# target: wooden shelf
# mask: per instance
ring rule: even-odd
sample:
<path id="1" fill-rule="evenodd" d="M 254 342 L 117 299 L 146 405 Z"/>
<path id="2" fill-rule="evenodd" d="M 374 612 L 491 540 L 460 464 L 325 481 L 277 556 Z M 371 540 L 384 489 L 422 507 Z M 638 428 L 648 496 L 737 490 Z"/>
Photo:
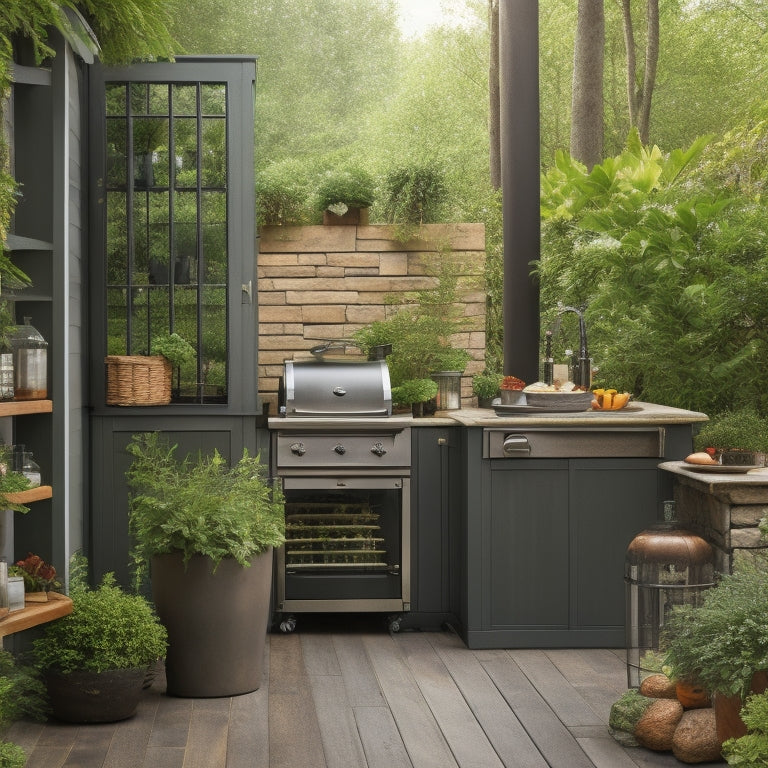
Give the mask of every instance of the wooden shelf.
<path id="1" fill-rule="evenodd" d="M 35 67 L 21 65 L 13 62 L 10 67 L 10 72 L 11 80 L 15 83 L 31 85 L 41 85 L 50 86 L 52 79 L 51 70 L 47 68 Z"/>
<path id="2" fill-rule="evenodd" d="M 13 634 L 67 615 L 72 612 L 72 602 L 70 598 L 59 593 L 50 592 L 48 601 L 44 603 L 26 603 L 25 608 L 8 614 L 4 619 L 0 620 L 0 638 Z"/>
<path id="3" fill-rule="evenodd" d="M 45 499 L 52 498 L 52 487 L 48 485 L 42 485 L 37 487 L 22 491 L 6 494 L 6 499 L 10 502 L 16 504 L 26 504 Z"/>
<path id="4" fill-rule="evenodd" d="M 47 252 L 53 250 L 53 244 L 47 241 L 16 235 L 12 233 L 8 233 L 5 242 L 5 246 L 12 251 L 43 251 Z"/>
<path id="5" fill-rule="evenodd" d="M 50 413 L 53 409 L 53 404 L 52 400 L 47 399 L 45 400 L 7 401 L 0 402 L 0 417 L 11 416 L 15 416 L 44 413 Z"/>

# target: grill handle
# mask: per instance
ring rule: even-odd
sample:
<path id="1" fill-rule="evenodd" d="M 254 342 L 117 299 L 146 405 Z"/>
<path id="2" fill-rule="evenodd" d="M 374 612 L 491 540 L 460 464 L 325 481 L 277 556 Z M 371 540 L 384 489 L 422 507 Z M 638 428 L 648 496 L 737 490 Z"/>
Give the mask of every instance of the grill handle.
<path id="1" fill-rule="evenodd" d="M 504 437 L 503 446 L 503 452 L 506 457 L 518 457 L 529 456 L 531 452 L 531 447 L 527 436 L 520 434 L 510 434 Z"/>

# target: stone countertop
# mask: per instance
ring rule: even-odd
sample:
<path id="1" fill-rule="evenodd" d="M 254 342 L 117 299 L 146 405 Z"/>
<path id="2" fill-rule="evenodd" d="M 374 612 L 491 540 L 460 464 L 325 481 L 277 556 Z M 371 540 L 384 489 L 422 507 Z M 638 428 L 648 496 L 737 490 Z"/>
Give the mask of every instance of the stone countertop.
<path id="1" fill-rule="evenodd" d="M 678 476 L 690 485 L 697 485 L 712 491 L 726 490 L 730 487 L 759 486 L 768 486 L 768 467 L 761 467 L 745 471 L 729 471 L 724 467 L 717 465 L 717 470 L 695 469 L 694 466 L 683 461 L 669 461 L 659 464 L 659 468 L 670 472 Z"/>
<path id="2" fill-rule="evenodd" d="M 506 414 L 500 417 L 493 409 L 469 408 L 438 412 L 431 416 L 416 418 L 406 414 L 396 414 L 388 418 L 355 419 L 343 418 L 297 418 L 269 417 L 268 427 L 273 430 L 322 429 L 362 429 L 385 425 L 396 428 L 442 426 L 487 427 L 579 427 L 592 426 L 629 427 L 672 424 L 689 424 L 708 420 L 707 414 L 649 403 L 633 401 L 630 407 L 617 411 L 597 411 Z"/>

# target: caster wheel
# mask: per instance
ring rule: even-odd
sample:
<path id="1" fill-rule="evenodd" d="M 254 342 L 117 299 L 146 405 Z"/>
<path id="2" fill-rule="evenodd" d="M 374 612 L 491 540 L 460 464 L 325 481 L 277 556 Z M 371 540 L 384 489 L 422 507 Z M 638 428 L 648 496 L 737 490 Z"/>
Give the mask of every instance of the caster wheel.
<path id="1" fill-rule="evenodd" d="M 280 631 L 284 633 L 291 633 L 295 630 L 297 621 L 295 616 L 289 615 L 283 618 L 279 625 Z"/>
<path id="2" fill-rule="evenodd" d="M 389 617 L 389 631 L 393 633 L 399 632 L 401 628 L 401 621 L 402 617 L 398 616 Z"/>

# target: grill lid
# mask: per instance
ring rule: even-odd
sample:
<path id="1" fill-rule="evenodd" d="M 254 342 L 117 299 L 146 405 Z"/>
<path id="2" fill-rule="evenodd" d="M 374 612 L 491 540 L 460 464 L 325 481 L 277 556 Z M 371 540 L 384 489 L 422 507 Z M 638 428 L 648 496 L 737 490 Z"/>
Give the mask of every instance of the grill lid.
<path id="1" fill-rule="evenodd" d="M 391 389 L 388 366 L 385 360 L 344 360 L 319 358 L 311 360 L 285 361 L 284 379 L 285 417 L 348 417 L 352 418 L 389 417 L 392 411 Z"/>

